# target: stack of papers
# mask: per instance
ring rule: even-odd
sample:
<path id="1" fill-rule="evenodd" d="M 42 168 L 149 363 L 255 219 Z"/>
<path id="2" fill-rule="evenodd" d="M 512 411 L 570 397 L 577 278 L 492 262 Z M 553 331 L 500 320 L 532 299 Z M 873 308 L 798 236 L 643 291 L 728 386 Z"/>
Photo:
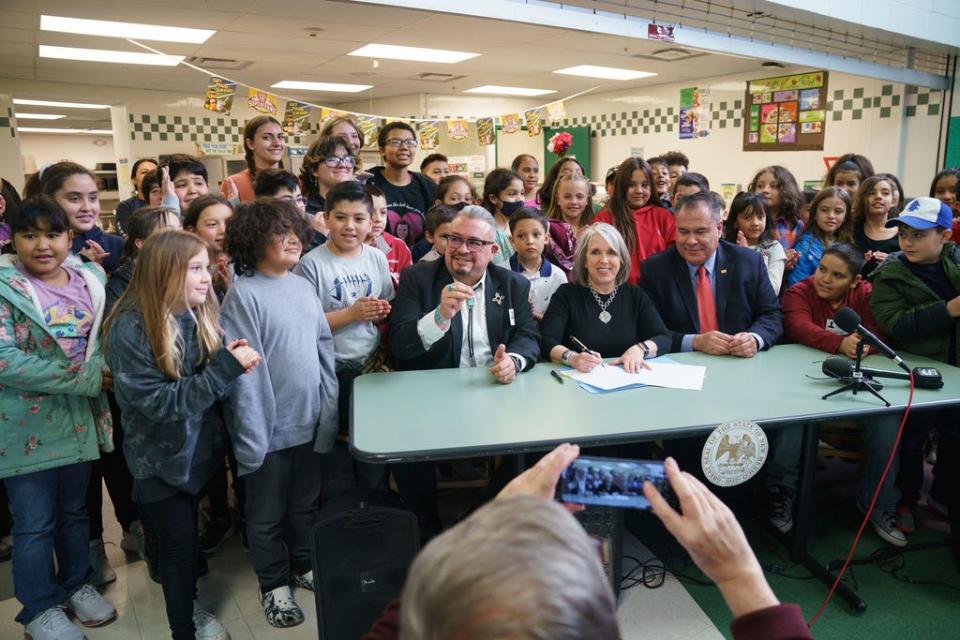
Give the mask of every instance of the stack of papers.
<path id="1" fill-rule="evenodd" d="M 571 369 L 560 372 L 564 375 L 578 382 L 583 389 L 596 393 L 602 393 L 646 386 L 651 386 L 698 391 L 702 389 L 706 367 L 694 365 L 685 365 L 662 357 L 646 363 L 651 367 L 634 374 L 625 372 L 620 366 L 598 366 L 588 373 L 584 373 Z"/>

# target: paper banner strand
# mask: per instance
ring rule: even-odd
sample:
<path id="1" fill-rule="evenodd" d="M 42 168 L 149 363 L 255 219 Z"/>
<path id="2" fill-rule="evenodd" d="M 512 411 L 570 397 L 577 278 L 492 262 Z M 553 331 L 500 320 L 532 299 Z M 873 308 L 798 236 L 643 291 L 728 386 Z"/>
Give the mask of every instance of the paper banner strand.
<path id="1" fill-rule="evenodd" d="M 292 100 L 287 101 L 283 121 L 283 127 L 285 132 L 289 135 L 297 135 L 309 131 L 310 125 L 310 112 L 311 108 L 308 104 Z"/>
<path id="2" fill-rule="evenodd" d="M 540 135 L 542 132 L 543 123 L 541 110 L 537 109 L 532 109 L 525 112 L 525 119 L 529 137 L 534 137 Z"/>
<path id="3" fill-rule="evenodd" d="M 426 151 L 436 149 L 440 142 L 440 138 L 439 121 L 421 122 L 418 131 L 420 148 Z"/>
<path id="4" fill-rule="evenodd" d="M 203 104 L 203 108 L 215 112 L 229 115 L 231 110 L 234 96 L 236 92 L 236 83 L 230 82 L 218 77 L 211 77 L 210 82 L 207 87 Z"/>
<path id="5" fill-rule="evenodd" d="M 252 109 L 259 112 L 276 118 L 279 113 L 279 101 L 276 95 L 252 87 L 248 87 L 248 94 L 247 105 Z"/>
<path id="6" fill-rule="evenodd" d="M 493 118 L 481 118 L 476 121 L 478 139 L 481 146 L 487 146 L 495 144 L 496 140 L 495 135 L 494 122 Z"/>
<path id="7" fill-rule="evenodd" d="M 447 122 L 447 129 L 448 137 L 453 141 L 462 141 L 467 139 L 469 135 L 469 126 L 467 120 L 459 119 L 461 120 L 452 120 Z"/>

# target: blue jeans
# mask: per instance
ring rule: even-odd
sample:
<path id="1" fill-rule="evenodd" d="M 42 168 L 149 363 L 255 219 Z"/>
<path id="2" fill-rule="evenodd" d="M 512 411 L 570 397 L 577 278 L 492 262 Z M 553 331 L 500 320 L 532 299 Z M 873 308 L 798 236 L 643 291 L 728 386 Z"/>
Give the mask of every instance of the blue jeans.
<path id="1" fill-rule="evenodd" d="M 869 505 L 893 446 L 902 416 L 898 414 L 887 414 L 859 420 L 864 449 L 863 470 L 857 500 L 864 508 Z M 785 427 L 778 430 L 771 438 L 771 452 L 763 470 L 763 486 L 768 489 L 783 487 L 795 492 L 797 488 L 799 464 L 802 446 L 802 429 L 795 427 Z M 899 453 L 895 457 L 878 496 L 875 508 L 876 512 L 895 511 L 901 492 L 896 485 L 899 467 Z"/>
<path id="2" fill-rule="evenodd" d="M 89 580 L 91 569 L 89 561 L 89 521 L 85 506 L 91 463 L 84 462 L 4 479 L 13 516 L 12 538 L 13 542 L 13 575 L 15 596 L 24 607 L 16 617 L 17 622 L 26 625 L 42 612 L 63 602 Z M 57 573 L 54 568 L 54 552 L 57 559 Z"/>

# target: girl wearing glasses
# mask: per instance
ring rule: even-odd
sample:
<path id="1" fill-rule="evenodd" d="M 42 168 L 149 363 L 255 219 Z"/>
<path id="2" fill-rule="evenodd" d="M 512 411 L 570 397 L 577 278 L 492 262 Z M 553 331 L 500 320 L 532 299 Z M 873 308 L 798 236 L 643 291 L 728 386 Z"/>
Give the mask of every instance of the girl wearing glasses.
<path id="1" fill-rule="evenodd" d="M 308 150 L 303 161 L 300 177 L 303 193 L 306 199 L 306 212 L 311 215 L 325 211 L 325 198 L 330 189 L 341 182 L 353 179 L 353 175 L 356 159 L 352 152 L 350 143 L 344 136 L 320 136 Z"/>
<path id="2" fill-rule="evenodd" d="M 285 149 L 286 138 L 281 125 L 274 117 L 264 115 L 253 118 L 246 123 L 244 129 L 244 142 L 246 169 L 230 176 L 221 186 L 221 196 L 228 199 L 232 197 L 231 184 L 235 187 L 241 202 L 252 201 L 255 197 L 253 183 L 259 171 L 274 168 L 282 168 L 281 160 Z"/>

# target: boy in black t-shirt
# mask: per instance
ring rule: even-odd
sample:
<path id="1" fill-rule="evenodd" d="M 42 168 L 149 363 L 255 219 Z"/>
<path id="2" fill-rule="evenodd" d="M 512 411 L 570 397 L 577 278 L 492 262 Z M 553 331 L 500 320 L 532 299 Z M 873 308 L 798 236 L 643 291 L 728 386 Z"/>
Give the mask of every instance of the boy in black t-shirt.
<path id="1" fill-rule="evenodd" d="M 388 209 L 388 230 L 411 246 L 423 236 L 426 211 L 434 204 L 436 196 L 436 184 L 421 174 L 410 170 L 417 147 L 417 137 L 413 128 L 405 122 L 394 121 L 386 124 L 378 133 L 378 145 L 384 165 L 371 169 L 371 181 L 381 189 L 386 197 Z"/>

